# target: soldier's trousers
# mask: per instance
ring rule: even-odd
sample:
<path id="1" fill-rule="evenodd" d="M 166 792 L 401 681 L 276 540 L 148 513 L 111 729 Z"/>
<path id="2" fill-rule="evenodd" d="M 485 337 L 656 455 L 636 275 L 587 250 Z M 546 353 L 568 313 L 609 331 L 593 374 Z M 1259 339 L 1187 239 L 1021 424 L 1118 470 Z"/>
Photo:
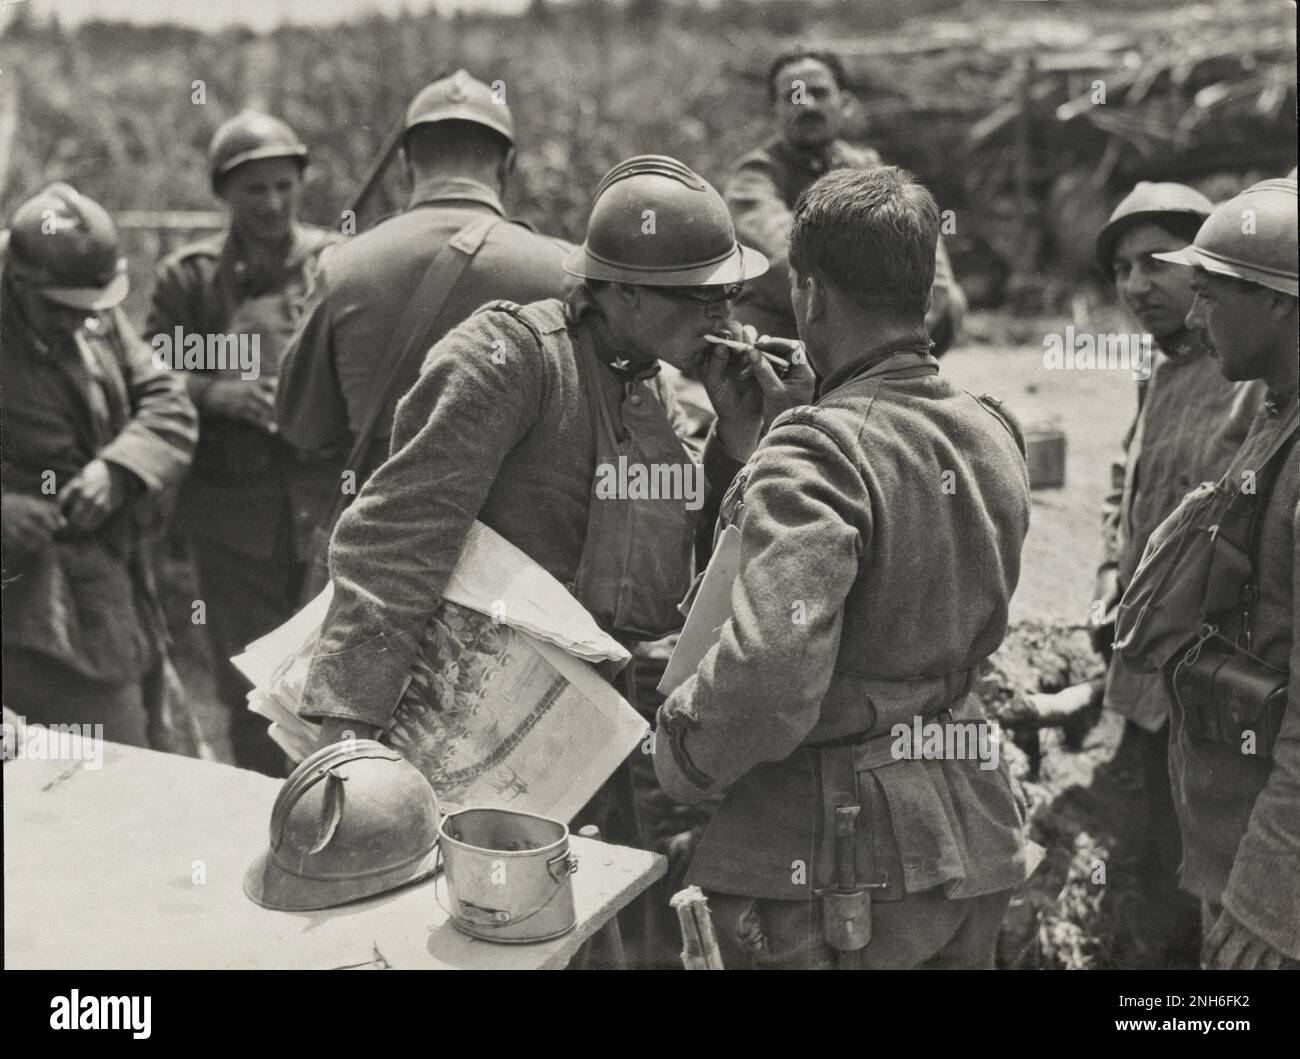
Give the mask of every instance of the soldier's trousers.
<path id="1" fill-rule="evenodd" d="M 230 662 L 247 644 L 286 622 L 295 612 L 307 564 L 301 562 L 252 558 L 215 540 L 195 535 L 191 538 L 205 610 L 206 627 L 213 656 L 216 693 L 230 715 L 230 739 L 236 765 L 280 778 L 287 774 L 286 756 L 267 734 L 268 721 L 248 710 L 246 696 L 252 685 Z"/>
<path id="2" fill-rule="evenodd" d="M 947 899 L 938 887 L 891 902 L 874 901 L 872 905 L 872 940 L 861 953 L 861 969 L 993 969 L 997 936 L 1012 895 L 1011 890 L 959 900 Z M 836 969 L 838 957 L 823 935 L 821 900 L 795 901 L 764 899 L 711 892 L 707 896 L 725 969 Z"/>

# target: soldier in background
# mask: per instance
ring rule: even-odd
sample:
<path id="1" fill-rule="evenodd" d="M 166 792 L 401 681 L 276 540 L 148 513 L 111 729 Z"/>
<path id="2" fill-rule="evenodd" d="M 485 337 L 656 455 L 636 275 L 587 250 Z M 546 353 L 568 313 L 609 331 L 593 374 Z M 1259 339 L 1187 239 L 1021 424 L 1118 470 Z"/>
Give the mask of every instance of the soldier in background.
<path id="1" fill-rule="evenodd" d="M 1171 701 L 1170 773 L 1183 841 L 1182 886 L 1202 901 L 1202 966 L 1215 969 L 1300 968 L 1300 645 L 1295 574 L 1300 527 L 1300 357 L 1298 353 L 1297 186 L 1294 180 L 1274 179 L 1260 182 L 1215 209 L 1189 247 L 1156 255 L 1156 259 L 1190 267 L 1195 298 L 1188 322 L 1206 331 L 1229 381 L 1261 380 L 1267 395 L 1235 459 L 1219 481 L 1219 494 L 1249 505 L 1249 526 L 1242 540 L 1250 572 L 1227 610 L 1210 609 L 1193 650 L 1178 653 L 1164 668 L 1174 690 Z M 1214 678 L 1190 679 L 1196 668 Z"/>
<path id="2" fill-rule="evenodd" d="M 358 488 L 387 456 L 396 401 L 416 381 L 418 362 L 399 381 L 392 380 L 395 331 L 405 308 L 436 257 L 468 223 L 483 217 L 500 219 L 487 233 L 435 319 L 427 320 L 426 349 L 488 300 L 506 299 L 520 303 L 561 296 L 569 282 L 560 265 L 569 244 L 538 234 L 521 222 L 508 219 L 500 200 L 515 163 L 515 132 L 510 108 L 488 86 L 462 70 L 425 86 L 408 107 L 402 155 L 412 191 L 408 208 L 326 254 L 301 325 L 285 354 L 277 414 L 283 436 L 304 449 L 346 453 L 377 403 L 389 391 L 354 486 Z"/>
<path id="3" fill-rule="evenodd" d="M 838 57 L 829 52 L 796 48 L 777 57 L 769 67 L 766 87 L 781 134 L 740 160 L 724 192 L 740 238 L 764 252 L 772 266 L 766 275 L 748 284 L 737 304 L 738 318 L 762 334 L 792 338 L 797 333 L 789 291 L 788 240 L 794 206 L 801 192 L 828 171 L 844 167 L 871 168 L 884 164 L 875 149 L 851 145 L 840 138 L 848 99 L 846 74 Z M 926 323 L 937 357 L 953 343 L 965 311 L 965 296 L 956 282 L 941 236 L 936 249 L 935 276 Z"/>
<path id="4" fill-rule="evenodd" d="M 307 149 L 288 125 L 268 115 L 246 110 L 219 127 L 208 150 L 211 187 L 230 209 L 228 230 L 179 250 L 160 265 L 145 334 L 172 347 L 195 335 L 205 350 L 256 340 L 257 355 L 252 372 L 206 365 L 185 370 L 186 382 L 200 416 L 200 439 L 191 476 L 181 487 L 175 524 L 188 537 L 197 564 L 205 623 L 212 649 L 218 697 L 230 712 L 230 734 L 236 764 L 273 775 L 284 775 L 284 756 L 266 734 L 266 722 L 246 710 L 247 682 L 229 660 L 249 643 L 289 618 L 300 596 L 310 533 L 338 486 L 337 462 L 302 456 L 276 432 L 275 399 L 281 354 L 295 326 L 321 251 L 339 236 L 297 220 Z"/>
<path id="5" fill-rule="evenodd" d="M 1181 849 L 1168 775 L 1169 699 L 1161 674 L 1141 673 L 1112 652 L 1114 608 L 1137 567 L 1150 534 L 1197 483 L 1218 480 L 1236 454 L 1264 397 L 1263 384 L 1225 379 L 1203 333 L 1188 329 L 1185 319 L 1194 299 L 1190 271 L 1152 256 L 1185 247 L 1214 207 L 1205 196 L 1183 184 L 1142 182 L 1121 201 L 1095 239 L 1097 264 L 1115 286 L 1121 303 L 1157 347 L 1148 380 L 1139 387 L 1139 409 L 1112 471 L 1112 486 L 1103 511 L 1103 552 L 1090 624 L 1095 646 L 1109 664 L 1105 705 L 1126 717 L 1125 741 L 1135 747 L 1142 767 L 1142 810 L 1147 821 L 1141 860 L 1142 887 L 1148 906 L 1142 913 L 1156 921 L 1155 934 L 1163 937 L 1163 951 L 1151 954 L 1155 965 L 1167 967 L 1172 959 L 1193 967 L 1199 944 L 1199 914 L 1176 884 Z"/>
<path id="6" fill-rule="evenodd" d="M 101 206 L 64 184 L 52 185 L 17 209 L 0 251 L 0 372 L 3 376 L 3 496 L 0 500 L 4 547 L 3 705 L 29 722 L 102 724 L 106 740 L 146 746 L 147 713 L 162 702 L 168 666 L 165 628 L 155 583 L 151 542 L 161 517 L 158 494 L 181 479 L 196 441 L 196 415 L 179 375 L 155 367 L 149 347 L 139 340 L 119 307 L 129 287 L 113 223 Z"/>

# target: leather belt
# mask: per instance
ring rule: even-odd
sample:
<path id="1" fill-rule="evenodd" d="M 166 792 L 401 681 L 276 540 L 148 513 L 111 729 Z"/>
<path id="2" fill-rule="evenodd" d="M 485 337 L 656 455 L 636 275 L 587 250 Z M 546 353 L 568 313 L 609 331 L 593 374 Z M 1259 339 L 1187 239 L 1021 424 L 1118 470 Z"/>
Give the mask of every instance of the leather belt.
<path id="1" fill-rule="evenodd" d="M 860 736 L 848 736 L 830 743 L 802 745 L 781 764 L 799 771 L 816 775 L 819 769 L 818 761 L 821 751 L 838 747 L 852 747 L 855 771 L 870 771 L 909 759 L 897 757 L 892 750 L 896 740 L 891 730 L 865 739 Z M 986 720 L 981 708 L 968 693 L 949 706 L 932 715 L 922 715 L 922 723 L 936 722 L 941 723 Z"/>

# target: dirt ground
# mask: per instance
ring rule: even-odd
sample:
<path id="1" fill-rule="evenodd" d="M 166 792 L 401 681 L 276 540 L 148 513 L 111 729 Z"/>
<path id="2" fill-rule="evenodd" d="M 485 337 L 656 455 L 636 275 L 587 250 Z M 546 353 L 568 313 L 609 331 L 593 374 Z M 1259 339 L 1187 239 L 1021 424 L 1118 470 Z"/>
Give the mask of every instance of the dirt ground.
<path id="1" fill-rule="evenodd" d="M 1100 508 L 1109 476 L 1109 467 L 1136 408 L 1136 384 L 1128 371 L 1105 370 L 1083 371 L 1048 370 L 1043 364 L 1043 335 L 1064 329 L 1066 320 L 1018 321 L 1012 331 L 1003 317 L 976 312 L 966 327 L 971 337 L 941 360 L 942 372 L 957 385 L 976 394 L 986 393 L 1003 400 L 1025 428 L 1052 425 L 1066 435 L 1066 468 L 1064 488 L 1036 491 L 1019 586 L 1013 599 L 1012 620 L 1033 619 L 1077 624 L 1085 621 L 1100 549 Z M 1006 345 L 1007 336 L 1020 342 Z"/>

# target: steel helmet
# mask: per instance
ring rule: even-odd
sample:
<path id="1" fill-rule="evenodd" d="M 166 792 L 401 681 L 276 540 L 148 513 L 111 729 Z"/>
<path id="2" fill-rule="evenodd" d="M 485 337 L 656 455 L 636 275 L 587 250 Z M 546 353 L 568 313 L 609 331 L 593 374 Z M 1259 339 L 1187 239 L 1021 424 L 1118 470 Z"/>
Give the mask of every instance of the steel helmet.
<path id="1" fill-rule="evenodd" d="M 213 135 L 208 151 L 208 170 L 210 183 L 215 194 L 219 192 L 220 179 L 244 163 L 267 158 L 286 157 L 298 160 L 300 169 L 306 165 L 308 151 L 295 132 L 284 122 L 272 116 L 252 110 L 245 110 L 221 125 Z"/>
<path id="2" fill-rule="evenodd" d="M 1213 209 L 1213 203 L 1204 195 L 1190 186 L 1173 182 L 1152 182 L 1142 181 L 1137 184 L 1115 208 L 1107 222 L 1098 233 L 1095 243 L 1096 260 L 1102 271 L 1113 279 L 1113 256 L 1115 247 L 1123 233 L 1136 224 L 1149 221 L 1157 224 L 1170 217 L 1195 220 L 1198 225 L 1208 217 Z"/>
<path id="3" fill-rule="evenodd" d="M 130 291 L 126 259 L 120 256 L 117 232 L 109 214 L 99 204 L 63 183 L 52 184 L 16 209 L 9 228 L 0 239 L 0 255 L 11 274 L 41 289 L 41 293 L 53 302 L 76 309 L 98 311 L 118 305 Z"/>
<path id="4" fill-rule="evenodd" d="M 1257 183 L 1235 197 L 1217 206 L 1199 230 L 1192 245 L 1180 251 L 1153 255 L 1158 259 L 1199 268 L 1212 273 L 1229 276 L 1296 297 L 1300 288 L 1297 264 L 1297 181 L 1275 177 Z"/>
<path id="5" fill-rule="evenodd" d="M 706 180 L 672 157 L 647 155 L 629 159 L 610 169 L 597 188 L 584 244 L 569 254 L 561 264 L 565 271 L 580 278 L 657 286 L 707 286 L 738 283 L 761 275 L 769 269 L 765 255 L 738 243 L 732 218 L 721 196 Z"/>
<path id="6" fill-rule="evenodd" d="M 507 104 L 486 84 L 478 80 L 462 68 L 451 75 L 433 82 L 420 91 L 408 106 L 406 117 L 406 132 L 420 125 L 452 120 L 467 121 L 487 127 L 500 134 L 513 146 L 515 142 L 513 117 Z"/>
<path id="7" fill-rule="evenodd" d="M 425 776 L 397 752 L 372 740 L 346 740 L 318 750 L 299 765 L 281 787 L 272 811 L 269 848 L 246 870 L 244 892 L 263 907 L 294 911 L 326 908 L 384 892 L 428 877 L 434 870 L 440 817 L 437 797 Z"/>

